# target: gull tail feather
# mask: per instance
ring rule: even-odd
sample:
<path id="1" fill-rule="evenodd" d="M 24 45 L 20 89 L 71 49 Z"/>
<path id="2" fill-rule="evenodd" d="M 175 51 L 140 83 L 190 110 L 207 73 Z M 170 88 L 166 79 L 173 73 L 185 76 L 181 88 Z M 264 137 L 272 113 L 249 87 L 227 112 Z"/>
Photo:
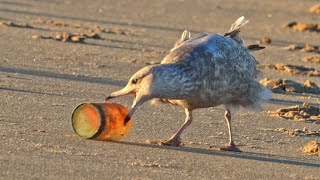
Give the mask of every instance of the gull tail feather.
<path id="1" fill-rule="evenodd" d="M 253 45 L 248 45 L 247 48 L 251 51 L 256 51 L 266 48 L 264 46 L 260 46 L 260 45 L 255 44 Z"/>
<path id="2" fill-rule="evenodd" d="M 272 91 L 269 89 L 263 86 L 259 83 L 256 81 L 252 81 L 247 92 L 248 93 L 246 98 L 243 99 L 242 106 L 250 110 L 255 111 L 260 111 L 262 110 L 261 105 L 263 102 L 267 101 L 272 98 Z"/>
<path id="3" fill-rule="evenodd" d="M 242 16 L 238 18 L 231 26 L 230 30 L 226 33 L 225 32 L 224 36 L 229 36 L 233 39 L 240 44 L 244 45 L 244 42 L 239 35 L 240 31 L 240 28 L 247 24 L 248 22 L 249 24 L 249 20 L 248 20 L 244 18 L 246 17 Z"/>

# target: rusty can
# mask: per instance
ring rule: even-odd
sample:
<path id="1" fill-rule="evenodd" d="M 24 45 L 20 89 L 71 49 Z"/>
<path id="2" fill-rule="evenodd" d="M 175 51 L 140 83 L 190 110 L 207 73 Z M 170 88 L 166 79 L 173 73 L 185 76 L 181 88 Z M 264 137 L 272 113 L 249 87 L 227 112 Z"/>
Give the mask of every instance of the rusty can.
<path id="1" fill-rule="evenodd" d="M 132 122 L 132 118 L 125 124 L 125 120 L 128 114 L 128 109 L 120 104 L 112 103 L 83 103 L 76 107 L 72 114 L 72 125 L 73 129 L 80 137 L 97 140 L 117 141 L 126 137 L 130 133 Z"/>

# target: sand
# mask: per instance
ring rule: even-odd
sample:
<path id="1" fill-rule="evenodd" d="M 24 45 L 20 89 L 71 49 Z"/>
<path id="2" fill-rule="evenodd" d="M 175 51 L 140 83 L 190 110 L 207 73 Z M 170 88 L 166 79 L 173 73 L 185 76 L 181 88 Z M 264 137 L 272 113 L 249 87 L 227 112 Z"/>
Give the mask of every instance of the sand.
<path id="1" fill-rule="evenodd" d="M 71 127 L 71 113 L 76 106 L 84 102 L 102 102 L 106 95 L 123 87 L 134 72 L 149 64 L 157 64 L 169 51 L 185 29 L 190 30 L 193 37 L 204 32 L 227 32 L 234 20 L 243 15 L 251 21 L 240 33 L 248 45 L 257 43 L 263 37 L 268 37 L 272 42 L 263 44 L 267 48 L 253 53 L 260 65 L 284 64 L 288 67 L 307 67 L 314 72 L 319 72 L 320 64 L 301 60 L 305 57 L 318 55 L 319 50 L 311 52 L 289 51 L 282 49 L 292 44 L 303 46 L 307 44 L 319 47 L 320 38 L 317 28 L 301 31 L 282 27 L 285 23 L 294 22 L 318 24 L 320 20 L 318 14 L 310 13 L 309 8 L 319 3 L 318 1 L 284 0 L 257 1 L 251 0 L 204 1 L 182 0 L 159 1 L 153 0 L 132 1 L 98 0 L 94 1 L 74 0 L 62 1 L 15 0 L 11 1 L 0 1 L 0 90 L 1 94 L 0 129 L 0 179 L 199 179 L 320 179 L 319 171 L 320 161 L 319 156 L 310 156 L 303 153 L 300 149 L 311 141 L 319 141 L 319 136 L 303 135 L 291 136 L 274 130 L 280 127 L 291 131 L 305 128 L 312 132 L 319 132 L 320 124 L 301 121 L 294 121 L 271 115 L 266 112 L 306 103 L 313 106 L 319 106 L 319 94 L 305 93 L 274 93 L 273 99 L 264 104 L 264 112 L 250 112 L 242 110 L 232 116 L 235 142 L 243 152 L 227 152 L 210 149 L 210 146 L 218 146 L 227 143 L 228 139 L 223 107 L 197 110 L 194 114 L 194 121 L 182 137 L 185 145 L 181 147 L 165 147 L 153 142 L 169 138 L 181 125 L 184 119 L 184 110 L 173 106 L 151 106 L 147 103 L 141 107 L 133 117 L 132 131 L 126 139 L 121 142 L 105 142 L 82 139 L 75 134 Z M 263 73 L 262 78 L 291 80 L 303 85 L 308 79 L 319 86 L 320 80 L 318 75 L 305 73 L 288 73 L 270 68 L 259 68 Z M 112 101 L 130 107 L 133 97 L 127 96 Z M 100 38 L 87 38 L 88 33 L 97 33 Z M 63 34 L 56 41 L 57 33 Z"/>

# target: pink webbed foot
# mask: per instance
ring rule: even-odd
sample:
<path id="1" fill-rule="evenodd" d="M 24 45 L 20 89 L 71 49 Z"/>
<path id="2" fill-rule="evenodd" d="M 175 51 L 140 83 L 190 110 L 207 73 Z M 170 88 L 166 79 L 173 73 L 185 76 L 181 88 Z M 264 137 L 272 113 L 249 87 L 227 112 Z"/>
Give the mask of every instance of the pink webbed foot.
<path id="1" fill-rule="evenodd" d="M 210 148 L 215 150 L 224 151 L 230 151 L 239 152 L 243 152 L 234 144 L 228 144 L 222 147 L 211 146 Z"/>
<path id="2" fill-rule="evenodd" d="M 163 145 L 168 146 L 174 146 L 179 147 L 177 146 L 182 146 L 183 144 L 181 140 L 182 139 L 176 138 L 171 138 L 173 139 L 166 140 L 160 143 Z"/>
<path id="3" fill-rule="evenodd" d="M 224 145 L 226 146 L 220 148 L 220 150 L 229 151 L 242 152 L 235 144 L 231 144 L 231 146 L 229 143 L 228 145 Z"/>

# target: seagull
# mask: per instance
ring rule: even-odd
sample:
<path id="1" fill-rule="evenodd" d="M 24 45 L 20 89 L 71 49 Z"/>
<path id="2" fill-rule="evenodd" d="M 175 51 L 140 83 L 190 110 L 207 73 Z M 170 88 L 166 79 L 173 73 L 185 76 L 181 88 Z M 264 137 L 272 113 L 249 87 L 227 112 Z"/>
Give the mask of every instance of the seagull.
<path id="1" fill-rule="evenodd" d="M 232 136 L 231 119 L 231 115 L 241 107 L 251 110 L 262 110 L 261 106 L 262 102 L 270 99 L 272 94 L 270 90 L 259 84 L 256 79 L 256 60 L 251 54 L 252 51 L 262 49 L 263 47 L 256 45 L 245 46 L 243 39 L 239 35 L 241 27 L 250 22 L 242 16 L 235 21 L 228 32 L 224 34 L 212 33 L 205 33 L 191 39 L 191 33 L 185 31 L 175 45 L 165 57 L 160 64 L 147 66 L 136 72 L 129 80 L 126 86 L 120 90 L 112 93 L 104 100 L 106 101 L 118 97 L 130 94 L 134 95 L 133 104 L 124 123 L 128 122 L 138 108 L 140 106 L 148 100 L 156 99 L 162 102 L 180 106 L 184 108 L 186 117 L 184 122 L 180 129 L 170 138 L 162 142 L 163 145 L 176 146 L 182 145 L 181 135 L 192 122 L 193 118 L 192 114 L 193 110 L 201 108 L 208 108 L 223 105 L 225 108 L 225 119 L 227 124 L 229 137 L 229 142 L 219 149 L 231 151 L 241 151 L 235 144 Z"/>

